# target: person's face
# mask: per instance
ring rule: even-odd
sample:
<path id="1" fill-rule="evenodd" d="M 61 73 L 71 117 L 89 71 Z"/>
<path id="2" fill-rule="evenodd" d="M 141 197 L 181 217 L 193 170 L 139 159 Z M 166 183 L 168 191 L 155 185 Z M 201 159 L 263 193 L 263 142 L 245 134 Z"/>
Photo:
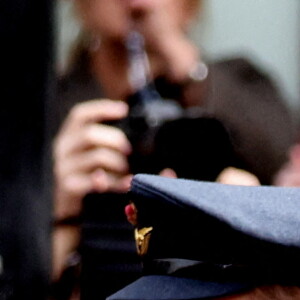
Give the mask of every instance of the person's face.
<path id="1" fill-rule="evenodd" d="M 83 26 L 89 31 L 100 36 L 103 39 L 113 39 L 117 40 L 124 39 L 135 17 L 142 17 L 151 14 L 155 19 L 155 17 L 159 18 L 160 12 L 164 11 L 171 15 L 173 26 L 178 26 L 178 29 L 184 27 L 190 17 L 187 7 L 189 6 L 191 0 L 76 0 L 77 8 L 79 14 L 83 22 Z"/>

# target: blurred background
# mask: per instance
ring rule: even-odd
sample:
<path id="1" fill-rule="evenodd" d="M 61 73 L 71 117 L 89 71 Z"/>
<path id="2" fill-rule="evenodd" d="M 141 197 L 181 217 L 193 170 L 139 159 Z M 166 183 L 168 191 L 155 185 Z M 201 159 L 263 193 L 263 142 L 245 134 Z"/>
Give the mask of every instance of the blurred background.
<path id="1" fill-rule="evenodd" d="M 273 79 L 280 89 L 287 104 L 296 119 L 299 123 L 300 99 L 300 0 L 257 0 L 253 1 L 241 0 L 204 0 L 203 9 L 191 33 L 196 42 L 202 50 L 205 58 L 215 60 L 224 57 L 233 57 L 242 56 L 247 58 L 267 72 Z M 79 32 L 78 25 L 74 19 L 71 0 L 59 0 L 56 6 L 56 31 L 57 67 L 60 72 L 64 69 L 71 43 Z"/>

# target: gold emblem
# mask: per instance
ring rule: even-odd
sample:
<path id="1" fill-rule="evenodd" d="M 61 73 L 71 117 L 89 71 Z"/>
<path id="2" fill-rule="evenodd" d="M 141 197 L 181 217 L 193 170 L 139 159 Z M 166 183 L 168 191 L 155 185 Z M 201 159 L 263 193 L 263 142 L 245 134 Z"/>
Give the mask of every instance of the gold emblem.
<path id="1" fill-rule="evenodd" d="M 141 256 L 145 255 L 147 253 L 150 239 L 151 233 L 151 232 L 153 229 L 153 227 L 143 227 L 145 228 L 137 229 L 136 227 L 135 232 L 135 238 L 137 250 L 138 254 Z"/>

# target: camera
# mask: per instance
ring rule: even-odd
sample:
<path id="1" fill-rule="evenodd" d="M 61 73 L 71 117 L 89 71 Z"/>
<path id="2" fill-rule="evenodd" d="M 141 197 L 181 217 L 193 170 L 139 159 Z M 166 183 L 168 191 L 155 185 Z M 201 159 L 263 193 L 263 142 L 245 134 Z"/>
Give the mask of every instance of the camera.
<path id="1" fill-rule="evenodd" d="M 219 173 L 226 167 L 232 164 L 232 147 L 229 135 L 226 129 L 220 121 L 210 116 L 198 107 L 183 109 L 177 101 L 166 99 L 162 99 L 155 89 L 147 86 L 128 98 L 129 110 L 128 117 L 110 124 L 122 129 L 132 144 L 133 151 L 129 158 L 129 165 L 133 174 L 142 173 L 157 174 L 165 168 L 170 168 L 174 170 L 179 177 L 192 179 L 207 180 L 215 180 Z"/>

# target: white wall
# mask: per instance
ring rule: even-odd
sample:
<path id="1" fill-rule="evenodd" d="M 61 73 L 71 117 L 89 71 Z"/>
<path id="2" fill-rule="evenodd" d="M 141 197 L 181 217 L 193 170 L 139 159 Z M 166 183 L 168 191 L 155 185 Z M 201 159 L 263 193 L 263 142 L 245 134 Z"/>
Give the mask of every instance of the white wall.
<path id="1" fill-rule="evenodd" d="M 78 36 L 80 29 L 79 23 L 74 16 L 75 15 L 73 7 L 72 1 L 68 0 L 57 0 L 56 3 L 56 20 L 55 24 L 56 40 L 56 52 L 57 66 L 58 72 L 63 72 L 66 66 L 70 49 L 74 41 Z"/>
<path id="2" fill-rule="evenodd" d="M 300 107 L 300 0 L 206 0 L 204 4 L 204 19 L 193 34 L 197 41 L 201 45 L 205 45 L 204 51 L 209 57 L 216 58 L 226 55 L 233 55 L 241 53 L 254 57 L 276 79 L 291 108 L 296 109 Z"/>

